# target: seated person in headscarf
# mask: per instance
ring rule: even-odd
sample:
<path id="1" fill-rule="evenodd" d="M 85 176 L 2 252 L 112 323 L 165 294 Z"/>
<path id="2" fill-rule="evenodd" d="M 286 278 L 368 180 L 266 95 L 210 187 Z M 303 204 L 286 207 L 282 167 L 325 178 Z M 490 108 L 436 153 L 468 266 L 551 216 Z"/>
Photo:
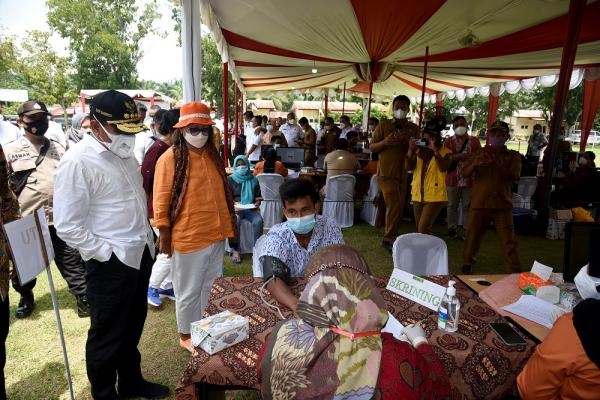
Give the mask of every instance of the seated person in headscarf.
<path id="1" fill-rule="evenodd" d="M 321 248 L 333 244 L 344 243 L 341 230 L 334 220 L 324 216 L 318 215 L 318 204 L 319 196 L 310 180 L 300 178 L 288 180 L 280 186 L 279 191 L 285 216 L 287 221 L 272 226 L 266 235 L 261 245 L 254 249 L 261 264 L 266 286 L 273 298 L 290 309 L 295 311 L 298 300 L 293 294 L 287 284 L 287 280 L 291 277 L 299 277 L 303 276 L 306 265 L 311 255 Z"/>
<path id="2" fill-rule="evenodd" d="M 523 400 L 533 399 L 537 400 L 552 399 L 597 399 L 600 395 L 600 324 L 598 320 L 600 313 L 600 252 L 596 251 L 600 243 L 600 232 L 593 232 L 590 241 L 590 253 L 589 264 L 583 267 L 575 277 L 574 282 L 583 300 L 573 310 L 557 319 L 548 335 L 538 347 L 516 379 L 520 396 Z"/>
<path id="3" fill-rule="evenodd" d="M 263 348 L 257 364 L 263 399 L 349 399 L 440 399 L 449 397 L 450 391 L 449 379 L 441 363 L 428 343 L 423 329 L 419 326 L 409 325 L 404 330 L 407 341 L 398 341 L 389 333 L 380 332 L 388 320 L 387 307 L 379 289 L 371 278 L 367 263 L 357 250 L 345 245 L 333 245 L 318 250 L 310 259 L 305 271 L 306 285 L 301 295 L 296 312 L 298 319 L 285 320 L 276 325 Z"/>
<path id="4" fill-rule="evenodd" d="M 90 126 L 90 118 L 88 113 L 77 113 L 72 117 L 71 122 L 71 126 L 68 133 L 68 143 L 67 147 L 69 148 L 82 139 L 86 133 L 88 133 L 91 131 Z"/>
<path id="5" fill-rule="evenodd" d="M 261 200 L 261 195 L 259 183 L 250 170 L 250 163 L 247 157 L 241 154 L 234 159 L 234 173 L 228 177 L 228 182 L 232 192 L 234 202 L 243 205 L 248 205 L 252 204 L 256 208 L 236 210 L 238 229 L 240 233 L 240 224 L 243 219 L 247 219 L 252 225 L 253 237 L 253 245 L 262 234 L 263 230 L 263 221 L 259 208 Z M 232 249 L 231 262 L 239 264 L 241 260 L 239 245 L 240 239 L 235 243 L 231 245 Z"/>
<path id="6" fill-rule="evenodd" d="M 263 173 L 276 173 L 281 175 L 286 178 L 288 174 L 288 170 L 281 161 L 276 160 L 277 156 L 277 152 L 275 148 L 270 148 L 266 150 L 263 161 L 259 161 L 255 166 L 253 174 L 256 176 Z"/>

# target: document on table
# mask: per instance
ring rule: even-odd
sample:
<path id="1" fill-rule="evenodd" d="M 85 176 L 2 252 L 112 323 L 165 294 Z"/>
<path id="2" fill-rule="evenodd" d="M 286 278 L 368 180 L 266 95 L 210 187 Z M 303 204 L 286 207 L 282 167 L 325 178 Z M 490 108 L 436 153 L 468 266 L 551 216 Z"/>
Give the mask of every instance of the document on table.
<path id="1" fill-rule="evenodd" d="M 555 305 L 531 295 L 523 295 L 515 302 L 503 307 L 504 310 L 522 317 L 544 326 L 550 329 L 558 317 L 565 313 L 566 311 Z"/>
<path id="2" fill-rule="evenodd" d="M 381 331 L 391 333 L 395 338 L 399 340 L 403 340 L 401 336 L 403 331 L 404 326 L 399 322 L 397 318 L 395 318 L 392 314 L 388 312 L 389 317 L 387 322 L 385 326 Z"/>

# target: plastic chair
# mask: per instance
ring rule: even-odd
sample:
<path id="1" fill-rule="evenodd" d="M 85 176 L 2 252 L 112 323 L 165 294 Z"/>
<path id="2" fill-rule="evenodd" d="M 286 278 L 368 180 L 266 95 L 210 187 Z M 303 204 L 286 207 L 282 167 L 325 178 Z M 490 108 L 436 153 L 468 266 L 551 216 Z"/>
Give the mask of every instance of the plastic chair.
<path id="1" fill-rule="evenodd" d="M 356 179 L 353 175 L 345 174 L 332 177 L 326 180 L 325 198 L 323 204 L 323 215 L 334 219 L 341 228 L 352 227 L 354 220 L 354 190 Z"/>
<path id="2" fill-rule="evenodd" d="M 375 175 L 371 177 L 369 189 L 367 193 L 363 198 L 363 206 L 361 212 L 360 218 L 373 226 L 375 226 L 378 208 L 375 206 L 374 201 L 378 193 L 377 176 Z"/>
<path id="3" fill-rule="evenodd" d="M 281 222 L 283 218 L 282 202 L 279 193 L 279 187 L 284 181 L 283 176 L 273 173 L 266 173 L 256 176 L 260 186 L 261 194 L 263 199 L 260 206 L 260 210 L 264 223 L 264 229 L 269 229 L 274 225 Z"/>
<path id="4" fill-rule="evenodd" d="M 518 186 L 517 193 L 513 193 L 512 199 L 514 208 L 522 208 L 531 209 L 531 198 L 534 194 L 537 186 L 538 178 L 534 176 L 532 177 L 520 177 L 518 182 Z"/>
<path id="5" fill-rule="evenodd" d="M 319 155 L 315 161 L 314 163 L 314 167 L 319 169 L 323 169 L 324 165 L 324 161 L 325 157 L 324 155 Z"/>
<path id="6" fill-rule="evenodd" d="M 239 250 L 241 254 L 249 254 L 253 253 L 253 236 L 254 236 L 251 222 L 246 219 L 241 221 L 240 226 Z M 226 240 L 225 247 L 225 251 L 232 254 L 232 250 L 229 244 L 228 240 Z"/>
<path id="7" fill-rule="evenodd" d="M 258 278 L 263 277 L 262 266 L 260 262 L 259 255 L 262 247 L 264 243 L 266 236 L 262 234 L 257 240 L 254 246 L 252 260 L 253 277 Z"/>
<path id="8" fill-rule="evenodd" d="M 428 275 L 448 275 L 448 253 L 446 243 L 441 238 L 430 235 L 418 233 L 410 233 L 398 236 L 393 245 L 392 255 L 394 268 L 400 269 L 415 275 L 423 276 Z"/>

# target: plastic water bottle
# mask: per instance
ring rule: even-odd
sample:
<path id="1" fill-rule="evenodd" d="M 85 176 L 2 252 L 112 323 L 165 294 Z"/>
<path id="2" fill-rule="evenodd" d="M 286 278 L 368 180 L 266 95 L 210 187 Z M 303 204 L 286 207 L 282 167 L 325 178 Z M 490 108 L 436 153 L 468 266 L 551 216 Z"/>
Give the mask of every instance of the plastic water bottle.
<path id="1" fill-rule="evenodd" d="M 449 333 L 456 332 L 458 328 L 460 306 L 460 302 L 456 296 L 456 290 L 454 286 L 456 282 L 450 279 L 446 292 L 441 301 L 438 310 L 438 327 L 439 329 Z"/>

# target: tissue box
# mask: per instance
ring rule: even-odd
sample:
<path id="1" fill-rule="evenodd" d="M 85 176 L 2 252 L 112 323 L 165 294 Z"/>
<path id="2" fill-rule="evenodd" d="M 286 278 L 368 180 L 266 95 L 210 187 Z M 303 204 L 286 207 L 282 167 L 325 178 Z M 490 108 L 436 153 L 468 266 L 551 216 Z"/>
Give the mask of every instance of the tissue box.
<path id="1" fill-rule="evenodd" d="M 552 282 L 543 279 L 537 275 L 530 272 L 522 272 L 519 276 L 519 288 L 527 294 L 535 296 L 538 288 L 544 286 L 553 285 Z"/>
<path id="2" fill-rule="evenodd" d="M 566 220 L 568 221 L 573 219 L 573 215 L 571 209 L 550 209 L 550 211 L 549 218 L 559 220 Z"/>
<path id="3" fill-rule="evenodd" d="M 248 338 L 249 330 L 249 324 L 247 319 L 230 311 L 226 310 L 218 314 L 191 323 L 191 339 L 194 347 L 199 347 L 211 355 L 240 342 Z"/>

